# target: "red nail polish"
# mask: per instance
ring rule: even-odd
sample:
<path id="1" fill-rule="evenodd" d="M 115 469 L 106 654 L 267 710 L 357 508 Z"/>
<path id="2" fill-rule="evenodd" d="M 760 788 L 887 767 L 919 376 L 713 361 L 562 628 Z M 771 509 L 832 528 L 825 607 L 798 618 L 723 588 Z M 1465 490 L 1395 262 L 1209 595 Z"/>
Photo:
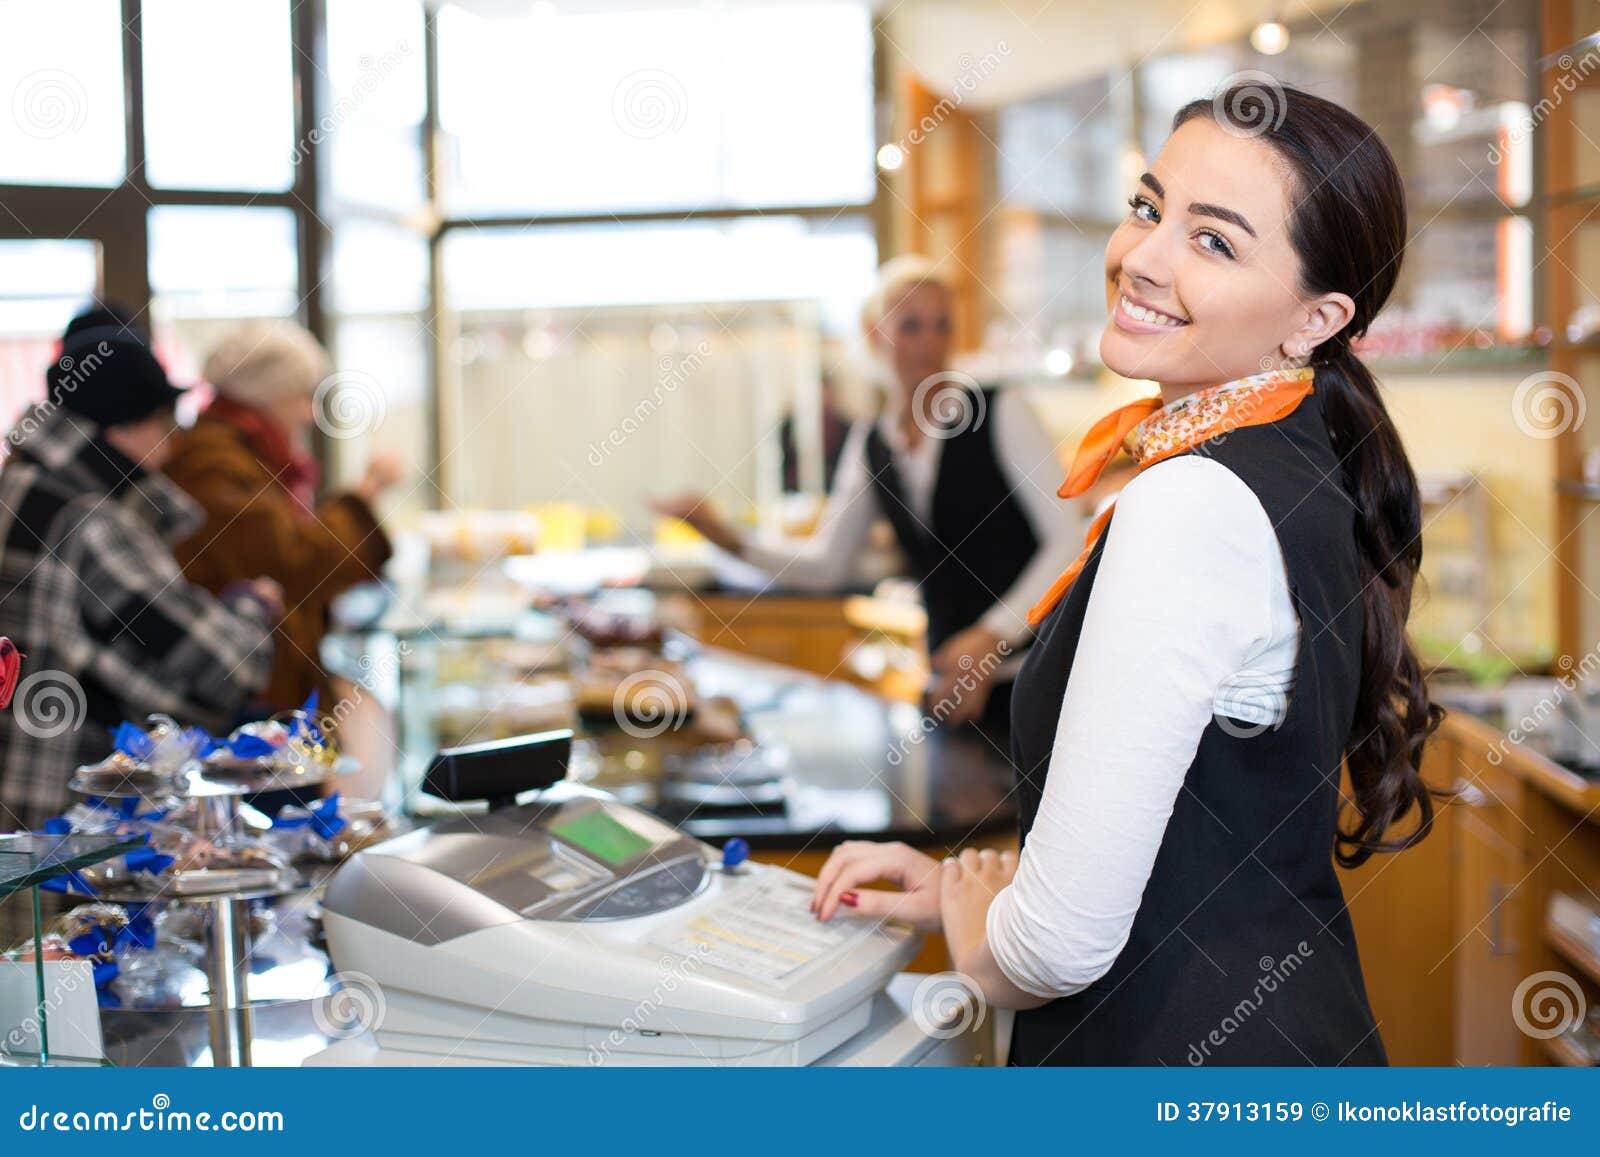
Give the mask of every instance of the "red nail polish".
<path id="1" fill-rule="evenodd" d="M 852 891 L 847 891 L 840 894 L 839 899 L 840 903 L 847 907 L 854 908 L 858 906 L 859 899 L 856 893 Z"/>

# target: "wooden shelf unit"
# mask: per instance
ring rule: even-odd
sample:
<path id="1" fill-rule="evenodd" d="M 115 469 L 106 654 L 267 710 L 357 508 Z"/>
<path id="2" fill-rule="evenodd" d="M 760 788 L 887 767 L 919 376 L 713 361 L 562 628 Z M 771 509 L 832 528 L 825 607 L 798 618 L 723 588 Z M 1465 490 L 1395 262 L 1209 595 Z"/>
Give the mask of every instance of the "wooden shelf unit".
<path id="1" fill-rule="evenodd" d="M 1600 954 L 1591 946 L 1585 944 L 1559 928 L 1547 925 L 1544 932 L 1544 938 L 1547 945 L 1586 975 L 1597 984 L 1600 984 Z"/>
<path id="2" fill-rule="evenodd" d="M 1578 894 L 1600 890 L 1600 785 L 1566 770 L 1480 720 L 1458 712 L 1450 714 L 1425 751 L 1424 776 L 1436 786 L 1457 788 L 1456 795 L 1439 806 L 1434 832 L 1420 844 L 1398 855 L 1379 855 L 1343 877 L 1371 1001 L 1392 1063 L 1399 1065 L 1538 1065 L 1558 1063 L 1549 1043 L 1522 1032 L 1515 1014 L 1515 995 L 1526 979 L 1540 972 L 1560 972 L 1583 990 L 1588 1007 L 1600 1002 L 1600 959 L 1578 942 L 1553 936 L 1544 918 L 1551 894 L 1560 891 Z"/>
<path id="3" fill-rule="evenodd" d="M 1567 1067 L 1595 1067 L 1595 1062 L 1591 1060 L 1563 1035 L 1547 1039 L 1542 1042 L 1543 1050 L 1551 1064 Z"/>
<path id="4" fill-rule="evenodd" d="M 1562 97 L 1541 104 L 1542 117 L 1534 128 L 1542 139 L 1542 200 L 1539 206 L 1546 250 L 1539 264 L 1543 277 L 1543 315 L 1555 338 L 1550 348 L 1550 372 L 1578 381 L 1587 401 L 1600 402 L 1599 383 L 1585 382 L 1585 367 L 1600 357 L 1600 336 L 1569 339 L 1566 330 L 1578 307 L 1595 294 L 1581 280 L 1580 240 L 1585 229 L 1600 229 L 1600 181 L 1586 159 L 1600 130 L 1600 103 L 1582 97 L 1600 85 L 1600 69 L 1580 68 L 1587 54 L 1600 54 L 1600 4 L 1593 0 L 1543 0 L 1541 8 L 1541 53 L 1537 91 Z M 1581 421 L 1555 438 L 1556 491 L 1557 652 L 1575 659 L 1594 645 L 1585 623 L 1594 621 L 1584 588 L 1594 589 L 1600 579 L 1594 559 L 1586 559 L 1584 523 L 1594 514 L 1592 489 L 1581 479 L 1586 443 L 1594 442 Z"/>

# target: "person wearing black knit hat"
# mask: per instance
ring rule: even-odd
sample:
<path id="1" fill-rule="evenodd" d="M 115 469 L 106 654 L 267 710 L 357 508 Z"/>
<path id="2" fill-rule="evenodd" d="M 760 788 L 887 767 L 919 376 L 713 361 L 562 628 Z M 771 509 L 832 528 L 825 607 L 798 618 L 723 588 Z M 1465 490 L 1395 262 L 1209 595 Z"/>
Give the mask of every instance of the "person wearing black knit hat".
<path id="1" fill-rule="evenodd" d="M 47 371 L 47 403 L 95 423 L 112 442 L 133 441 L 131 458 L 157 470 L 164 460 L 164 442 L 173 430 L 175 406 L 185 391 L 171 383 L 165 371 L 146 342 L 132 329 L 109 320 L 74 329 L 70 323 L 58 359 Z"/>
<path id="2" fill-rule="evenodd" d="M 281 591 L 266 579 L 240 583 L 215 595 L 184 580 L 172 548 L 199 525 L 201 514 L 195 503 L 160 472 L 175 425 L 175 404 L 183 395 L 127 319 L 88 315 L 75 320 L 46 376 L 46 396 L 25 413 L 7 437 L 7 455 L 0 471 L 0 630 L 25 655 L 23 684 L 8 711 L 0 712 L 0 831 L 37 829 L 69 804 L 67 784 L 74 768 L 110 754 L 109 731 L 120 722 L 158 713 L 215 730 L 226 730 L 267 681 L 273 658 L 272 629 L 281 612 Z"/>
<path id="3" fill-rule="evenodd" d="M 149 345 L 151 341 L 148 327 L 138 319 L 140 313 L 115 300 L 97 300 L 81 311 L 67 325 L 62 336 L 63 345 L 80 332 L 93 328 L 114 328 Z"/>

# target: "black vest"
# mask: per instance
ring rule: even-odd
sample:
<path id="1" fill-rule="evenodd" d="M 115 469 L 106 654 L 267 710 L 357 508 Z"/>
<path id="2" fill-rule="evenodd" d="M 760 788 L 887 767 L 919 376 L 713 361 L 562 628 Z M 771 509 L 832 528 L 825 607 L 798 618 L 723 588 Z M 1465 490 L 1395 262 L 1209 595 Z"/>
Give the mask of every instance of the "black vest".
<path id="1" fill-rule="evenodd" d="M 1294 685 L 1285 719 L 1276 729 L 1209 723 L 1177 799 L 1126 945 L 1107 974 L 1083 991 L 1016 1015 L 1011 1060 L 1017 1065 L 1383 1065 L 1387 1060 L 1365 993 L 1354 936 L 1332 859 L 1343 753 L 1355 710 L 1363 620 L 1353 506 L 1340 487 L 1338 462 L 1325 429 L 1320 396 L 1314 393 L 1278 423 L 1239 429 L 1193 449 L 1230 468 L 1257 495 L 1277 532 L 1301 629 Z M 1037 814 L 1062 702 L 1104 543 L 1103 535 L 1078 578 L 1043 625 L 1013 691 L 1012 734 L 1023 841 Z"/>
<path id="2" fill-rule="evenodd" d="M 997 458 L 989 416 L 996 401 L 995 390 L 975 392 L 965 412 L 975 419 L 944 440 L 927 526 L 909 509 L 892 455 L 874 423 L 866 440 L 867 463 L 881 504 L 921 591 L 928 618 L 928 648 L 935 651 L 947 638 L 975 623 L 1008 589 L 1035 554 L 1039 541 Z"/>

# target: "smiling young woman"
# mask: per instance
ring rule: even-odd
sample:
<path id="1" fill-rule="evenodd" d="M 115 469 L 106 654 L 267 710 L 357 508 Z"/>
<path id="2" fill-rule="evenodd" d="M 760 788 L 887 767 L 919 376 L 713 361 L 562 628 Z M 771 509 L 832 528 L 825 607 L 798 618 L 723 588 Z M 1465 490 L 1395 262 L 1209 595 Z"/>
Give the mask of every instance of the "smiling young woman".
<path id="1" fill-rule="evenodd" d="M 1020 857 L 971 852 L 941 865 L 899 845 L 846 844 L 830 860 L 817 884 L 816 910 L 826 920 L 848 890 L 860 911 L 898 916 L 947 934 L 955 964 L 994 1004 L 1017 1009 L 1013 1064 L 1375 1064 L 1384 1062 L 1336 869 L 1426 835 L 1434 809 L 1418 771 L 1423 743 L 1440 721 L 1404 632 L 1421 551 L 1417 481 L 1371 376 L 1350 348 L 1384 304 L 1396 280 L 1407 232 L 1403 187 L 1393 160 L 1371 128 L 1343 108 L 1297 90 L 1237 87 L 1183 108 L 1106 250 L 1103 361 L 1122 375 L 1159 382 L 1160 396 L 1119 409 L 1090 430 L 1062 493 L 1081 494 L 1121 448 L 1131 452 L 1138 472 L 1032 616 L 1039 634 L 1014 691 L 1012 722 L 1023 842 Z M 1422 821 L 1411 840 L 1385 841 L 1385 832 L 1415 809 Z M 901 885 L 900 894 L 859 889 L 878 878 Z M 1340 800 L 1341 764 L 1348 768 L 1352 797 Z"/>

